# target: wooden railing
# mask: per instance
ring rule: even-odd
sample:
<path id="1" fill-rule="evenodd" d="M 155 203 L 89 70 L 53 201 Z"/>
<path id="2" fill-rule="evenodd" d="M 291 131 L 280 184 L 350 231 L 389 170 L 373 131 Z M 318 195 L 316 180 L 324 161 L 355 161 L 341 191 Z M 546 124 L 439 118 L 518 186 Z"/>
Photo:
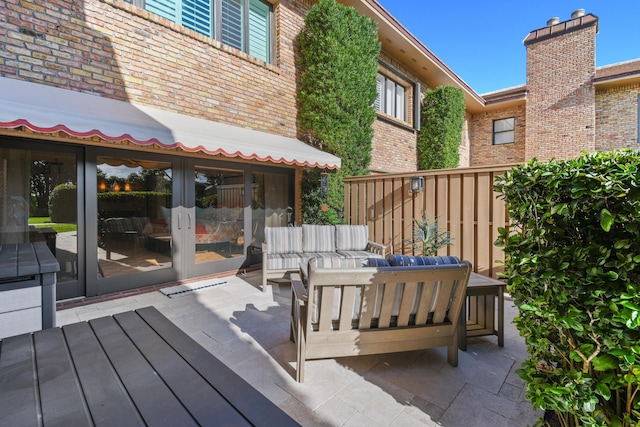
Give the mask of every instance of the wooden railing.
<path id="1" fill-rule="evenodd" d="M 494 243 L 498 235 L 498 228 L 507 226 L 508 219 L 504 203 L 493 190 L 494 178 L 509 170 L 514 165 L 503 165 L 492 167 L 464 168 L 410 173 L 373 175 L 345 178 L 345 217 L 348 224 L 368 224 L 371 240 L 385 244 L 390 253 L 415 254 L 411 243 L 413 232 L 413 219 L 437 218 L 441 228 L 449 230 L 453 241 L 451 246 L 440 250 L 439 255 L 452 255 L 471 261 L 476 272 L 493 277 L 500 270 L 503 253 Z M 424 185 L 422 193 L 410 193 L 411 177 L 422 177 Z"/>

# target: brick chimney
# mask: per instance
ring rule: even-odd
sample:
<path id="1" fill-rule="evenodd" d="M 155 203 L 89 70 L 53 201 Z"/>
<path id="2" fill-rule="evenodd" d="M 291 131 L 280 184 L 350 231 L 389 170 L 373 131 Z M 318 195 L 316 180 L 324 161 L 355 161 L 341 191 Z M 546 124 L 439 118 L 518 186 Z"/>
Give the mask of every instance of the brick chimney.
<path id="1" fill-rule="evenodd" d="M 595 39 L 598 29 L 598 18 L 592 14 L 585 14 L 582 8 L 571 14 L 571 19 L 562 22 L 557 18 L 550 19 L 545 27 L 531 32 L 524 40 L 527 52 L 526 86 L 527 90 L 525 146 L 525 159 L 535 158 L 543 161 L 552 158 L 572 158 L 580 155 L 581 151 L 595 151 L 595 91 L 592 81 L 595 75 Z"/>

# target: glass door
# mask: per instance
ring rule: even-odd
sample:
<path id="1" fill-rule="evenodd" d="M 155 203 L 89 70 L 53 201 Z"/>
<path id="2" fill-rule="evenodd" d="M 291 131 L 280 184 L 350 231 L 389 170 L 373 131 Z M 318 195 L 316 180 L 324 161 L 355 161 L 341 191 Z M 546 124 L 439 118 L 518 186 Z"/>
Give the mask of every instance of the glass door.
<path id="1" fill-rule="evenodd" d="M 188 249 L 187 253 L 188 276 L 193 277 L 219 271 L 228 271 L 240 268 L 246 261 L 245 244 L 245 208 L 248 204 L 245 195 L 245 171 L 239 168 L 211 166 L 193 164 L 193 179 L 186 181 L 189 188 L 186 194 L 188 199 L 184 206 L 188 206 L 183 224 Z"/>
<path id="2" fill-rule="evenodd" d="M 115 155 L 111 156 L 100 155 L 96 157 L 97 243 L 94 256 L 97 263 L 93 273 L 93 278 L 97 279 L 98 287 L 97 293 L 101 294 L 177 278 L 174 263 L 174 241 L 172 233 L 172 217 L 174 186 L 174 169 L 171 162 L 149 158 L 126 158 Z"/>
<path id="3" fill-rule="evenodd" d="M 18 143 L 10 138 L 0 139 L 0 245 L 16 243 L 43 241 L 59 262 L 60 270 L 57 274 L 56 296 L 58 300 L 84 295 L 84 279 L 81 268 L 84 258 L 83 227 L 79 227 L 78 218 L 83 218 L 80 210 L 82 193 L 78 188 L 78 169 L 82 167 L 80 151 L 64 147 L 25 142 Z"/>

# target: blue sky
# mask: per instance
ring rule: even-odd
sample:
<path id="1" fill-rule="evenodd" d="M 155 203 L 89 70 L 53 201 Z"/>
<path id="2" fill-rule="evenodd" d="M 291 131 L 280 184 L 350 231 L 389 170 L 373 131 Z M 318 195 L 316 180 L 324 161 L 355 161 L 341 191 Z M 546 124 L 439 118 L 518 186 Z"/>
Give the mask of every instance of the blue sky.
<path id="1" fill-rule="evenodd" d="M 599 17 L 599 32 L 596 38 L 596 67 L 640 58 L 640 0 L 535 0 L 526 2 L 517 0 L 452 1 L 432 0 L 377 0 L 384 7 L 452 70 L 480 94 L 518 85 L 525 84 L 526 51 L 522 42 L 530 31 L 544 27 L 548 19 L 559 16 L 561 22 L 569 19 L 573 10 L 582 9 Z"/>

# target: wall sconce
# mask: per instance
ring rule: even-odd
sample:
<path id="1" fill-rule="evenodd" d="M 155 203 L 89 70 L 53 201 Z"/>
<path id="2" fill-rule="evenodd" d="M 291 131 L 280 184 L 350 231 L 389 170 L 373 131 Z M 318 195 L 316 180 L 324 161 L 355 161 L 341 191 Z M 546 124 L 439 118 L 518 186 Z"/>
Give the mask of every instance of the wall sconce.
<path id="1" fill-rule="evenodd" d="M 126 191 L 130 191 L 131 189 L 131 187 L 129 183 L 125 183 L 124 190 Z"/>
<path id="2" fill-rule="evenodd" d="M 116 183 L 113 188 L 113 190 L 117 192 L 120 191 L 120 185 Z"/>
<path id="3" fill-rule="evenodd" d="M 423 193 L 424 181 L 423 177 L 419 176 L 414 176 L 410 178 L 410 193 L 414 194 L 417 193 Z"/>
<path id="4" fill-rule="evenodd" d="M 328 173 L 326 172 L 321 172 L 320 183 L 320 187 L 322 195 L 325 196 L 328 194 L 329 186 L 328 177 Z"/>
<path id="5" fill-rule="evenodd" d="M 106 191 L 107 187 L 105 182 L 100 182 L 99 186 L 99 190 L 102 191 Z"/>

